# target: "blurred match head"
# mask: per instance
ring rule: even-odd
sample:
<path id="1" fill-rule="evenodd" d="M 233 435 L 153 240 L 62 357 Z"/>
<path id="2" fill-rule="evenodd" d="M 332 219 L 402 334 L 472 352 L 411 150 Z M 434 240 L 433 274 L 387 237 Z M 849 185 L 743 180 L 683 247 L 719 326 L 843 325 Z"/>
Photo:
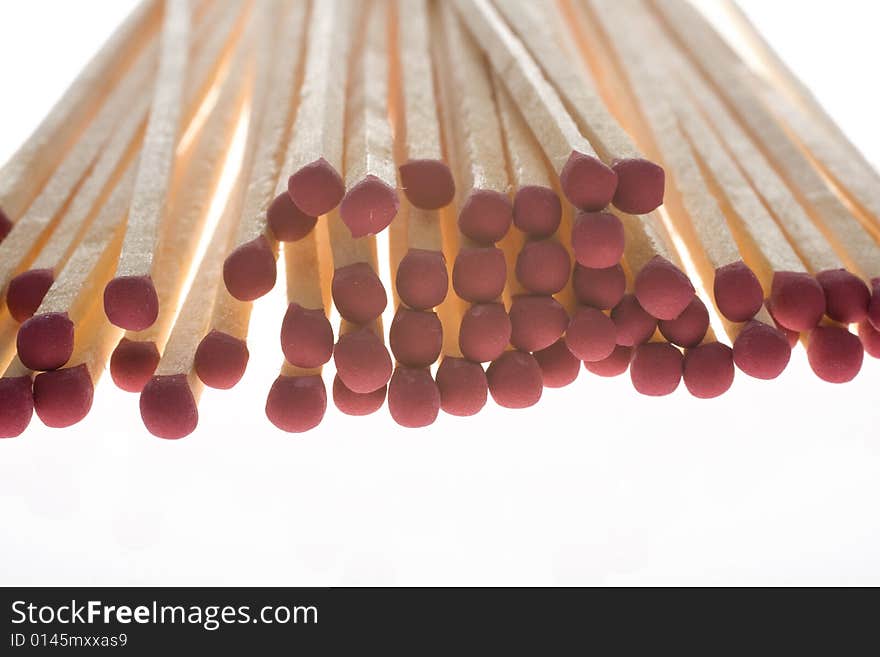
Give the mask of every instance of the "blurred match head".
<path id="1" fill-rule="evenodd" d="M 528 242 L 524 245 L 517 257 L 515 268 L 517 278 L 524 287 L 535 294 L 553 295 L 563 289 L 568 282 L 571 272 L 571 260 L 565 247 L 557 241 L 548 239 Z"/>
<path id="2" fill-rule="evenodd" d="M 199 418 L 197 404 L 185 374 L 153 376 L 141 392 L 139 405 L 142 419 L 148 431 L 155 436 L 164 439 L 180 439 L 192 433 L 197 426 Z"/>
<path id="3" fill-rule="evenodd" d="M 625 158 L 613 162 L 611 167 L 617 176 L 617 186 L 612 201 L 613 205 L 618 209 L 628 214 L 647 214 L 661 205 L 664 197 L 665 175 L 664 169 L 651 161 L 641 158 Z"/>
<path id="4" fill-rule="evenodd" d="M 749 320 L 760 310 L 764 301 L 764 294 L 758 279 L 752 270 L 741 260 L 716 269 L 713 290 L 715 300 L 722 315 L 732 322 L 744 322 Z"/>
<path id="5" fill-rule="evenodd" d="M 340 336 L 334 351 L 334 361 L 340 378 L 347 388 L 356 393 L 370 393 L 382 387 L 390 380 L 392 372 L 392 363 L 391 358 L 383 342 L 370 327 L 362 327 L 352 332 Z"/>
<path id="6" fill-rule="evenodd" d="M 0 439 L 17 437 L 27 428 L 32 417 L 34 406 L 31 376 L 22 376 L 20 377 L 6 377 L 0 378 Z"/>
<path id="7" fill-rule="evenodd" d="M 327 403 L 326 388 L 320 375 L 292 376 L 279 375 L 273 383 L 268 394 L 265 409 L 266 416 L 272 424 L 283 431 L 291 433 L 301 433 L 312 429 L 319 425 L 325 414 Z"/>
<path id="8" fill-rule="evenodd" d="M 401 302 L 416 310 L 425 310 L 439 306 L 446 298 L 449 283 L 445 257 L 441 251 L 434 251 L 419 249 L 409 249 L 398 265 L 395 283 Z"/>
<path id="9" fill-rule="evenodd" d="M 620 263 L 608 268 L 598 269 L 588 268 L 576 263 L 572 275 L 572 285 L 574 293 L 579 303 L 601 309 L 610 309 L 617 305 L 621 300 L 626 290 L 626 276 Z"/>
<path id="10" fill-rule="evenodd" d="M 734 362 L 739 369 L 749 376 L 760 379 L 767 380 L 773 379 L 779 376 L 787 366 L 791 355 L 791 347 L 785 334 L 777 328 L 756 320 L 751 320 L 743 328 L 734 341 L 733 348 L 733 356 Z"/>
<path id="11" fill-rule="evenodd" d="M 350 390 L 342 381 L 337 374 L 333 383 L 332 392 L 334 404 L 342 413 L 352 416 L 364 416 L 372 414 L 381 408 L 385 400 L 387 386 L 384 385 L 369 393 L 357 393 Z"/>
<path id="12" fill-rule="evenodd" d="M 536 359 L 529 353 L 516 350 L 505 352 L 491 363 L 487 369 L 486 374 L 490 393 L 497 404 L 505 408 L 518 409 L 533 406 L 541 399 L 543 388 L 543 377 L 541 369 Z"/>
<path id="13" fill-rule="evenodd" d="M 682 374 L 682 354 L 676 347 L 666 342 L 653 342 L 639 345 L 635 348 L 630 365 L 630 374 L 633 385 L 640 394 L 651 396 L 665 396 L 675 391 L 680 382 Z"/>
<path id="14" fill-rule="evenodd" d="M 399 171 L 402 188 L 410 203 L 416 207 L 430 210 L 442 208 L 447 205 L 453 200 L 455 192 L 454 179 L 448 166 L 442 161 L 430 159 L 411 159 L 400 166 Z"/>
<path id="15" fill-rule="evenodd" d="M 304 166 L 288 178 L 288 192 L 292 200 L 302 212 L 309 216 L 316 217 L 326 214 L 335 208 L 343 198 L 345 191 L 344 183 L 339 173 L 322 157 Z"/>
<path id="16" fill-rule="evenodd" d="M 38 314 L 25 321 L 19 328 L 16 341 L 18 355 L 22 363 L 30 369 L 38 371 L 56 370 L 66 364 L 72 355 L 74 347 L 75 326 L 66 313 L 53 313 Z"/>
<path id="17" fill-rule="evenodd" d="M 787 329 L 800 332 L 809 330 L 818 324 L 826 310 L 826 298 L 820 283 L 806 272 L 781 271 L 773 274 L 769 303 L 774 320 Z"/>
<path id="18" fill-rule="evenodd" d="M 142 391 L 155 372 L 161 357 L 155 342 L 130 340 L 123 337 L 115 349 L 110 360 L 110 373 L 115 384 L 121 389 L 128 392 L 138 393 Z"/>
<path id="19" fill-rule="evenodd" d="M 477 242 L 485 244 L 499 242 L 508 231 L 513 219 L 513 208 L 508 196 L 491 190 L 477 189 L 470 192 L 462 205 L 458 218 L 458 226 L 463 234 Z"/>
<path id="20" fill-rule="evenodd" d="M 845 328 L 837 326 L 819 326 L 812 329 L 808 335 L 807 348 L 808 361 L 815 374 L 824 381 L 831 383 L 843 383 L 851 381 L 860 371 L 862 364 L 864 351 L 860 339 Z"/>
<path id="21" fill-rule="evenodd" d="M 347 320 L 356 324 L 364 324 L 373 320 L 380 316 L 387 304 L 387 295 L 384 287 L 378 275 L 368 263 L 358 262 L 335 270 L 331 285 L 331 293 L 335 304 L 340 315 Z"/>
<path id="22" fill-rule="evenodd" d="M 660 320 L 672 320 L 679 316 L 691 302 L 695 294 L 695 289 L 688 276 L 675 265 L 663 257 L 658 255 L 649 260 L 641 269 L 635 279 L 635 294 L 641 306 L 650 314 Z"/>
<path id="23" fill-rule="evenodd" d="M 509 315 L 512 330 L 510 339 L 510 343 L 515 347 L 524 351 L 538 351 L 550 346 L 558 340 L 566 330 L 569 319 L 567 313 L 561 304 L 551 296 L 535 295 L 518 295 L 513 298 L 510 306 Z"/>
<path id="24" fill-rule="evenodd" d="M 826 304 L 825 313 L 833 320 L 846 324 L 861 322 L 868 314 L 868 309 L 871 302 L 871 291 L 862 279 L 843 269 L 823 271 L 816 275 L 816 279 L 824 292 Z"/>
<path id="25" fill-rule="evenodd" d="M 34 410 L 45 425 L 52 428 L 62 428 L 72 426 L 85 418 L 92 406 L 94 390 L 93 382 L 86 365 L 82 364 L 77 366 L 39 374 L 35 377 L 33 387 L 33 396 Z"/>
<path id="26" fill-rule="evenodd" d="M 488 382 L 483 368 L 477 363 L 461 358 L 445 356 L 438 367 L 436 374 L 436 381 L 440 393 L 441 407 L 444 412 L 456 416 L 471 416 L 476 414 L 484 407 L 488 397 Z"/>
<path id="27" fill-rule="evenodd" d="M 691 302 L 679 316 L 672 320 L 663 320 L 658 322 L 658 327 L 662 335 L 671 343 L 685 348 L 694 347 L 700 343 L 707 332 L 710 322 L 708 310 L 705 305 L 699 297 L 694 296 Z"/>
<path id="28" fill-rule="evenodd" d="M 474 304 L 464 313 L 460 324 L 459 339 L 459 347 L 464 357 L 477 363 L 491 361 L 499 357 L 510 341 L 512 330 L 511 321 L 502 304 L 498 303 Z"/>
<path id="29" fill-rule="evenodd" d="M 862 343 L 865 352 L 874 358 L 880 358 L 880 331 L 874 328 L 872 324 L 867 320 L 863 320 L 858 327 L 859 337 Z"/>
<path id="30" fill-rule="evenodd" d="M 569 157 L 560 174 L 560 182 L 563 193 L 566 197 L 576 208 L 590 212 L 602 210 L 613 200 L 617 186 L 617 174 L 610 168 L 595 157 L 574 151 Z"/>
<path id="31" fill-rule="evenodd" d="M 159 308 L 159 301 L 155 287 L 150 276 L 125 276 L 113 278 L 106 286 L 104 292 L 104 310 L 109 321 L 116 326 L 130 331 L 140 331 L 149 328 L 157 320 Z"/>
<path id="32" fill-rule="evenodd" d="M 643 309 L 634 294 L 626 294 L 617 306 L 612 309 L 610 317 L 616 328 L 618 345 L 633 347 L 646 341 L 653 335 L 657 325 L 657 320 Z"/>
<path id="33" fill-rule="evenodd" d="M 733 383 L 735 372 L 732 349 L 726 345 L 715 341 L 686 349 L 684 356 L 682 378 L 689 392 L 695 397 L 702 399 L 707 399 L 719 396 L 728 390 Z"/>
<path id="34" fill-rule="evenodd" d="M 6 213 L 0 207 L 0 243 L 8 235 L 14 225 Z"/>
<path id="35" fill-rule="evenodd" d="M 875 278 L 871 280 L 872 286 L 872 297 L 868 309 L 868 320 L 874 328 L 876 330 L 880 331 L 880 278 Z"/>
<path id="36" fill-rule="evenodd" d="M 305 308 L 296 303 L 290 303 L 282 322 L 280 337 L 282 350 L 287 361 L 292 365 L 303 368 L 316 368 L 328 362 L 332 356 L 334 341 L 333 329 L 323 309 L 311 309 Z"/>
<path id="37" fill-rule="evenodd" d="M 339 211 L 340 217 L 349 229 L 353 237 L 357 238 L 377 234 L 386 228 L 396 216 L 399 209 L 399 200 L 396 190 L 374 175 L 367 175 L 364 179 L 358 182 L 348 190 L 341 202 Z"/>
<path id="38" fill-rule="evenodd" d="M 389 410 L 393 420 L 399 425 L 406 428 L 419 428 L 428 426 L 434 423 L 438 415 L 441 403 L 441 397 L 438 385 L 432 377 L 429 369 L 397 366 L 388 385 L 388 402 Z"/>
<path id="39" fill-rule="evenodd" d="M 559 388 L 567 386 L 575 381 L 580 371 L 580 362 L 569 350 L 564 340 L 560 339 L 548 347 L 532 353 L 541 368 L 544 388 Z"/>
<path id="40" fill-rule="evenodd" d="M 264 295 L 274 287 L 277 274 L 276 255 L 265 236 L 261 235 L 255 239 L 239 246 L 229 254 L 224 262 L 223 271 L 224 282 L 228 291 L 232 296 L 241 301 L 252 301 Z"/>
<path id="41" fill-rule="evenodd" d="M 209 332 L 201 341 L 196 351 L 194 361 L 194 367 L 199 378 L 206 386 L 217 389 L 230 389 L 240 381 L 244 374 L 249 360 L 249 351 L 244 340 L 215 329 Z"/>
<path id="42" fill-rule="evenodd" d="M 317 222 L 317 218 L 306 214 L 296 206 L 287 192 L 282 192 L 273 200 L 267 211 L 267 223 L 275 239 L 286 242 L 297 241 L 307 236 L 314 228 Z"/>
<path id="43" fill-rule="evenodd" d="M 611 267 L 619 263 L 624 251 L 625 239 L 623 226 L 619 218 L 608 212 L 582 212 L 577 213 L 571 232 L 571 243 L 576 261 L 583 266 L 598 269 Z"/>
<path id="44" fill-rule="evenodd" d="M 551 236 L 557 229 L 561 221 L 562 207 L 559 197 L 553 189 L 543 186 L 527 185 L 518 188 L 513 202 L 513 223 L 521 231 L 534 238 L 545 238 Z"/>
<path id="45" fill-rule="evenodd" d="M 453 288 L 461 299 L 474 303 L 488 303 L 497 299 L 504 290 L 507 272 L 504 254 L 502 250 L 493 246 L 485 247 L 466 247 L 459 250 L 454 263 L 452 275 Z"/>
<path id="46" fill-rule="evenodd" d="M 632 354 L 632 347 L 617 345 L 611 355 L 600 361 L 583 363 L 585 369 L 593 374 L 604 377 L 613 377 L 618 376 L 626 372 L 629 366 Z"/>
<path id="47" fill-rule="evenodd" d="M 6 294 L 6 303 L 12 317 L 19 322 L 23 322 L 34 315 L 54 281 L 53 269 L 36 269 L 27 271 L 17 275 L 10 281 Z"/>
<path id="48" fill-rule="evenodd" d="M 570 321 L 566 332 L 565 341 L 568 348 L 580 361 L 591 362 L 603 360 L 613 353 L 617 340 L 617 330 L 613 321 L 601 311 L 590 307 L 581 307 L 575 312 Z"/>
<path id="49" fill-rule="evenodd" d="M 392 353 L 397 361 L 403 365 L 414 368 L 423 368 L 428 367 L 438 359 L 442 348 L 443 336 L 442 325 L 437 313 L 429 311 L 418 311 L 399 306 L 391 323 L 389 334 L 389 341 Z"/>

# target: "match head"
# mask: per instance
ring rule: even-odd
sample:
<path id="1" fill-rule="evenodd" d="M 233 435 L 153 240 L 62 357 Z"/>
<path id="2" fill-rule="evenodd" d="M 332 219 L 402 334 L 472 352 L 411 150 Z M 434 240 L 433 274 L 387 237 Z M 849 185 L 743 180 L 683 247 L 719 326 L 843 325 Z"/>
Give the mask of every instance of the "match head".
<path id="1" fill-rule="evenodd" d="M 826 310 L 826 297 L 819 282 L 807 273 L 803 272 L 780 271 L 774 272 L 768 306 L 772 308 L 772 314 L 775 321 L 782 326 L 790 330 L 800 332 L 809 330 L 818 324 Z"/>
<path id="2" fill-rule="evenodd" d="M 868 320 L 874 328 L 876 330 L 880 331 L 880 278 L 875 278 L 871 280 L 872 288 L 872 295 L 868 310 Z"/>
<path id="3" fill-rule="evenodd" d="M 617 176 L 617 186 L 612 201 L 614 206 L 625 213 L 634 215 L 647 214 L 661 205 L 664 197 L 665 175 L 664 169 L 651 161 L 641 158 L 625 158 L 613 162 L 611 167 Z"/>
<path id="4" fill-rule="evenodd" d="M 616 328 L 618 345 L 633 347 L 647 341 L 653 334 L 657 326 L 656 318 L 644 310 L 634 294 L 626 294 L 617 306 L 612 309 L 610 317 Z"/>
<path id="5" fill-rule="evenodd" d="M 391 323 L 389 334 L 389 341 L 392 353 L 397 361 L 403 365 L 415 368 L 423 368 L 428 367 L 438 359 L 442 348 L 443 336 L 442 325 L 437 313 L 429 311 L 418 311 L 399 306 Z"/>
<path id="6" fill-rule="evenodd" d="M 292 365 L 303 368 L 317 368 L 329 361 L 333 352 L 334 336 L 332 327 L 323 309 L 307 309 L 296 303 L 290 303 L 283 320 L 280 335 L 281 347 L 287 361 Z"/>
<path id="7" fill-rule="evenodd" d="M 365 324 L 379 317 L 387 305 L 387 295 L 384 287 L 378 275 L 367 262 L 358 262 L 335 270 L 331 285 L 331 294 L 338 311 L 343 318 L 355 324 Z"/>
<path id="8" fill-rule="evenodd" d="M 572 270 L 570 257 L 565 247 L 554 239 L 527 242 L 523 247 L 517 257 L 515 268 L 517 278 L 524 287 L 535 294 L 552 295 L 563 289 L 568 282 Z"/>
<path id="9" fill-rule="evenodd" d="M 34 407 L 32 385 L 32 380 L 30 376 L 0 378 L 0 439 L 17 437 L 22 434 L 29 424 L 32 417 Z"/>
<path id="10" fill-rule="evenodd" d="M 389 226 L 399 210 L 399 200 L 396 190 L 375 176 L 370 174 L 349 189 L 342 200 L 339 211 L 340 217 L 349 229 L 353 237 L 358 238 L 377 234 Z"/>
<path id="11" fill-rule="evenodd" d="M 634 388 L 641 394 L 648 396 L 664 396 L 670 394 L 676 390 L 680 382 L 682 374 L 682 354 L 676 347 L 666 342 L 653 342 L 639 345 L 634 351 L 630 365 L 630 375 Z"/>
<path id="12" fill-rule="evenodd" d="M 441 251 L 434 251 L 419 249 L 409 249 L 398 265 L 395 283 L 397 291 L 402 303 L 416 310 L 425 310 L 437 307 L 445 300 L 448 290 L 449 283 L 445 257 Z"/>
<path id="13" fill-rule="evenodd" d="M 861 369 L 864 351 L 860 339 L 843 327 L 833 326 L 818 326 L 811 330 L 808 337 L 807 346 L 808 361 L 815 374 L 821 379 L 830 383 L 845 383 L 854 379 Z"/>
<path id="14" fill-rule="evenodd" d="M 41 373 L 35 377 L 33 385 L 33 398 L 34 410 L 45 425 L 52 428 L 63 428 L 71 426 L 83 420 L 91 409 L 94 391 L 93 382 L 86 365 L 82 364 L 75 367 Z"/>
<path id="15" fill-rule="evenodd" d="M 560 339 L 547 348 L 534 352 L 533 356 L 541 368 L 544 388 L 559 388 L 567 386 L 576 380 L 580 370 L 580 362 L 570 351 L 566 345 L 564 340 Z"/>
<path id="16" fill-rule="evenodd" d="M 130 331 L 140 331 L 149 328 L 157 320 L 159 309 L 159 301 L 155 287 L 150 276 L 124 276 L 112 278 L 104 289 L 104 310 L 109 321 L 116 326 Z"/>
<path id="17" fill-rule="evenodd" d="M 488 303 L 498 298 L 505 288 L 507 270 L 504 254 L 499 248 L 492 246 L 487 247 L 470 247 L 460 249 L 456 257 L 453 268 L 452 277 L 453 288 L 461 299 L 474 303 Z"/>
<path id="18" fill-rule="evenodd" d="M 307 236 L 314 228 L 317 222 L 317 217 L 305 214 L 293 201 L 287 192 L 282 192 L 273 200 L 267 211 L 267 223 L 275 239 L 286 242 L 297 241 Z"/>
<path id="19" fill-rule="evenodd" d="M 459 332 L 459 347 L 464 357 L 476 363 L 491 361 L 500 356 L 510 341 L 512 330 L 511 321 L 502 303 L 473 304 L 463 315 Z"/>
<path id="20" fill-rule="evenodd" d="M 588 268 L 576 263 L 572 275 L 572 285 L 575 296 L 579 303 L 599 309 L 611 309 L 620 302 L 626 292 L 626 276 L 620 263 L 608 268 L 598 269 Z"/>
<path id="21" fill-rule="evenodd" d="M 596 309 L 589 307 L 581 307 L 575 313 L 570 320 L 565 337 L 565 341 L 568 348 L 579 360 L 587 362 L 601 361 L 611 355 L 616 345 L 617 339 L 617 330 L 614 323 L 607 315 Z"/>
<path id="22" fill-rule="evenodd" d="M 608 206 L 615 194 L 618 182 L 617 175 L 614 171 L 595 157 L 574 151 L 569 157 L 560 174 L 560 182 L 564 196 L 577 208 L 592 212 L 598 211 Z"/>
<path id="23" fill-rule="evenodd" d="M 757 320 L 751 320 L 740 332 L 733 344 L 733 356 L 734 362 L 739 369 L 749 376 L 760 379 L 767 380 L 773 379 L 779 376 L 787 366 L 791 355 L 791 347 L 785 334 L 778 329 Z"/>
<path id="24" fill-rule="evenodd" d="M 439 387 L 432 377 L 429 369 L 397 366 L 388 385 L 388 407 L 393 420 L 399 425 L 406 428 L 419 428 L 428 426 L 434 423 L 439 413 L 441 402 L 441 397 Z"/>
<path id="25" fill-rule="evenodd" d="M 742 260 L 716 268 L 713 289 L 714 296 L 719 312 L 732 322 L 744 322 L 750 320 L 761 308 L 764 302 L 764 294 L 757 276 Z"/>
<path id="26" fill-rule="evenodd" d="M 156 437 L 166 439 L 180 439 L 190 434 L 196 429 L 199 417 L 197 405 L 185 374 L 153 376 L 141 392 L 139 405 L 142 419 L 147 430 Z"/>
<path id="27" fill-rule="evenodd" d="M 679 316 L 691 302 L 695 294 L 695 289 L 688 276 L 668 260 L 659 255 L 654 257 L 642 267 L 635 279 L 635 294 L 641 306 L 650 314 L 660 320 L 671 320 Z"/>
<path id="28" fill-rule="evenodd" d="M 488 382 L 483 368 L 477 363 L 461 358 L 445 356 L 438 367 L 436 374 L 436 382 L 440 393 L 441 407 L 444 412 L 451 415 L 463 417 L 475 415 L 484 407 L 488 397 Z"/>
<path id="29" fill-rule="evenodd" d="M 12 229 L 13 223 L 5 212 L 0 207 L 0 242 L 2 242 Z"/>
<path id="30" fill-rule="evenodd" d="M 112 353 L 110 361 L 110 372 L 115 385 L 126 392 L 140 393 L 153 375 L 161 358 L 156 345 L 153 341 L 134 341 L 123 337 Z"/>
<path id="31" fill-rule="evenodd" d="M 825 312 L 831 319 L 843 323 L 858 323 L 868 315 L 868 309 L 871 302 L 871 291 L 862 279 L 843 269 L 823 271 L 817 274 L 816 278 L 824 293 L 827 306 Z"/>
<path id="32" fill-rule="evenodd" d="M 34 315 L 54 281 L 53 269 L 36 269 L 24 272 L 14 277 L 9 284 L 6 295 L 6 303 L 12 317 L 19 322 L 23 322 Z"/>
<path id="33" fill-rule="evenodd" d="M 339 204 L 345 194 L 345 188 L 343 180 L 339 173 L 323 157 L 302 167 L 288 178 L 288 192 L 291 198 L 298 208 L 307 215 L 314 217 L 318 217 L 331 211 Z"/>
<path id="34" fill-rule="evenodd" d="M 528 185 L 519 188 L 515 194 L 513 206 L 513 223 L 517 228 L 533 238 L 546 238 L 554 234 L 561 222 L 562 206 L 558 196 L 553 189 L 542 186 Z"/>
<path id="35" fill-rule="evenodd" d="M 571 231 L 571 243 L 576 261 L 583 266 L 598 269 L 611 267 L 619 263 L 624 252 L 625 238 L 623 226 L 619 218 L 609 212 L 585 212 L 581 211 L 575 218 Z"/>
<path id="36" fill-rule="evenodd" d="M 410 203 L 419 208 L 430 210 L 442 208 L 452 202 L 455 192 L 455 183 L 451 172 L 446 163 L 439 160 L 427 159 L 411 159 L 400 166 L 399 171 L 402 188 Z"/>
<path id="37" fill-rule="evenodd" d="M 632 354 L 632 347 L 617 345 L 611 355 L 603 360 L 594 362 L 584 362 L 583 365 L 586 370 L 596 375 L 608 378 L 618 376 L 626 372 L 629 366 Z"/>
<path id="38" fill-rule="evenodd" d="M 671 343 L 684 348 L 696 347 L 702 340 L 708 330 L 710 321 L 708 311 L 705 305 L 699 297 L 694 296 L 691 302 L 683 312 L 676 318 L 672 320 L 662 320 L 658 322 L 658 327 L 662 335 Z"/>
<path id="39" fill-rule="evenodd" d="M 469 193 L 463 204 L 458 217 L 458 227 L 464 235 L 479 243 L 490 244 L 500 241 L 508 231 L 513 219 L 513 208 L 508 196 L 491 190 L 475 189 Z"/>
<path id="40" fill-rule="evenodd" d="M 228 291 L 232 296 L 241 301 L 252 301 L 264 295 L 274 287 L 277 275 L 276 256 L 265 237 L 261 235 L 255 239 L 239 246 L 229 254 L 224 262 L 223 271 L 224 282 Z"/>
<path id="41" fill-rule="evenodd" d="M 512 329 L 510 343 L 517 348 L 526 351 L 538 351 L 547 347 L 558 341 L 567 328 L 569 320 L 567 313 L 563 306 L 551 296 L 534 295 L 518 295 L 512 299 L 509 314 Z"/>
<path id="42" fill-rule="evenodd" d="M 683 362 L 683 380 L 689 392 L 695 397 L 702 399 L 707 399 L 719 396 L 730 388 L 734 380 L 735 372 L 732 348 L 718 342 L 710 342 L 685 350 Z"/>
<path id="43" fill-rule="evenodd" d="M 513 409 L 519 409 L 533 406 L 541 399 L 543 388 L 543 377 L 541 369 L 535 358 L 530 353 L 519 351 L 507 351 L 491 363 L 487 369 L 486 374 L 490 393 L 497 404 L 503 407 Z"/>
<path id="44" fill-rule="evenodd" d="M 325 414 L 327 403 L 326 387 L 320 375 L 298 376 L 289 376 L 279 375 L 273 383 L 268 394 L 265 409 L 266 416 L 272 424 L 283 431 L 291 433 L 300 433 L 308 431 L 319 425 Z"/>
<path id="45" fill-rule="evenodd" d="M 382 407 L 385 400 L 387 386 L 384 385 L 369 393 L 356 393 L 347 388 L 338 375 L 334 379 L 332 390 L 334 404 L 342 413 L 352 416 L 364 416 L 372 414 Z"/>
<path id="46" fill-rule="evenodd" d="M 347 388 L 356 393 L 370 393 L 384 386 L 390 379 L 392 372 L 392 363 L 391 358 L 382 340 L 368 327 L 362 327 L 352 332 L 340 336 L 334 351 L 334 361 L 340 378 Z"/>
<path id="47" fill-rule="evenodd" d="M 236 385 L 244 375 L 249 359 L 249 351 L 245 341 L 220 331 L 212 330 L 201 341 L 196 351 L 194 359 L 194 367 L 199 378 L 206 386 L 217 389 L 229 389 Z"/>
<path id="48" fill-rule="evenodd" d="M 53 313 L 38 314 L 26 320 L 19 328 L 16 343 L 18 355 L 22 363 L 30 369 L 37 371 L 45 371 L 58 369 L 67 363 L 73 353 L 75 328 L 67 313 Z"/>
<path id="49" fill-rule="evenodd" d="M 864 320 L 859 323 L 858 329 L 859 337 L 862 343 L 865 352 L 869 355 L 875 358 L 880 358 L 880 331 L 874 328 L 868 320 Z"/>

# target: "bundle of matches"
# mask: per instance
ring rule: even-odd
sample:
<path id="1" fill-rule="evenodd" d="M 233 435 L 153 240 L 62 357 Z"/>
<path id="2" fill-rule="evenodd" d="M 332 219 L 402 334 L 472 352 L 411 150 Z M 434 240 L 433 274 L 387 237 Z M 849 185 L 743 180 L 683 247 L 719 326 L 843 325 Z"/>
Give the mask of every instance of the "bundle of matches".
<path id="1" fill-rule="evenodd" d="M 47 427 L 67 427 L 86 418 L 105 367 L 118 388 L 138 395 L 141 418 L 152 435 L 177 440 L 197 429 L 202 388 L 230 390 L 246 375 L 251 311 L 283 276 L 288 306 L 276 335 L 280 373 L 266 385 L 266 418 L 281 431 L 303 433 L 320 425 L 331 402 L 342 413 L 359 417 L 387 407 L 393 422 L 408 428 L 429 426 L 442 414 L 464 417 L 478 413 L 489 401 L 512 410 L 537 405 L 546 389 L 574 384 L 582 368 L 599 378 L 628 374 L 637 393 L 663 397 L 683 386 L 694 398 L 715 398 L 733 386 L 736 371 L 755 379 L 776 379 L 801 341 L 814 374 L 833 384 L 852 380 L 862 367 L 864 352 L 880 358 L 880 176 L 730 0 L 722 3 L 737 39 L 729 42 L 686 0 L 248 0 L 214 3 L 197 0 L 142 0 L 0 172 L 0 437 L 20 436 L 35 413 Z"/>

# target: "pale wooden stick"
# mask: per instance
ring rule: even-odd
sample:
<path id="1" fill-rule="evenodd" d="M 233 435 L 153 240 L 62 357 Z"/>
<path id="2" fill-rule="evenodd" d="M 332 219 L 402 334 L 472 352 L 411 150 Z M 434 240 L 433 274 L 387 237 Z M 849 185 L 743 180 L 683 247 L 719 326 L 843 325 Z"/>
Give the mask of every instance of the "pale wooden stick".
<path id="1" fill-rule="evenodd" d="M 15 356 L 16 352 L 15 336 L 20 325 L 10 315 L 4 304 L 0 306 L 0 369 L 5 368 Z"/>
<path id="2" fill-rule="evenodd" d="M 161 14 L 161 3 L 157 0 L 143 0 L 117 29 L 85 67 L 27 140 L 0 170 L 0 217 L 4 214 L 12 221 L 17 221 L 24 213 L 52 172 L 63 159 L 120 81 L 147 43 L 154 41 Z"/>

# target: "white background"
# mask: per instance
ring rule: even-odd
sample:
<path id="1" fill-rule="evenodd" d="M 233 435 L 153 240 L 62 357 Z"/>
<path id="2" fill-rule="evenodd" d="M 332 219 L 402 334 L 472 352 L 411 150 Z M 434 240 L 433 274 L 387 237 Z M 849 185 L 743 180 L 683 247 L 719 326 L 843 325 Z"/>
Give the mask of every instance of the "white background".
<path id="1" fill-rule="evenodd" d="M 731 393 L 711 402 L 692 399 L 683 387 L 663 400 L 637 396 L 626 377 L 606 381 L 583 372 L 574 386 L 547 392 L 537 407 L 513 413 L 490 405 L 475 419 L 440 418 L 432 428 L 414 432 L 397 428 L 384 409 L 371 418 L 347 418 L 330 407 L 322 427 L 304 436 L 287 435 L 273 428 L 264 417 L 265 395 L 281 364 L 276 332 L 284 309 L 283 290 L 277 289 L 256 305 L 248 376 L 233 392 L 205 392 L 198 432 L 176 443 L 154 439 L 141 426 L 136 397 L 116 390 L 108 376 L 101 382 L 90 417 L 74 429 L 45 430 L 36 418 L 22 438 L 0 442 L 0 584 L 61 585 L 222 585 L 461 584 L 484 585 L 593 584 L 880 584 L 880 411 L 880 363 L 868 359 L 857 381 L 841 387 L 814 378 L 799 347 L 785 375 L 770 383 L 738 378 Z M 744 7 L 874 163 L 880 161 L 877 5 L 859 0 L 792 2 L 750 0 Z M 123 0 L 0 1 L 0 161 L 6 159 L 133 4 Z"/>

